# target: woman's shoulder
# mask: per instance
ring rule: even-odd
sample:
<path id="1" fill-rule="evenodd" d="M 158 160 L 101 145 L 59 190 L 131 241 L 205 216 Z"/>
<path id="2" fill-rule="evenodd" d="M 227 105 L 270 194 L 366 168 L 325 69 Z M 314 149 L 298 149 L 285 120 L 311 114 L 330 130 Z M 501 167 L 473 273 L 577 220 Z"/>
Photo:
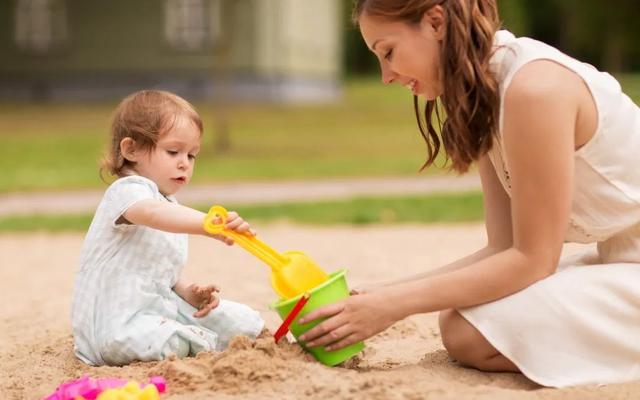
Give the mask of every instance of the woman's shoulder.
<path id="1" fill-rule="evenodd" d="M 585 88 L 583 79 L 572 70 L 551 60 L 545 59 L 538 59 L 530 62 L 523 66 L 514 74 L 508 87 L 505 92 L 505 102 L 515 99 L 520 98 L 527 100 L 532 100 L 539 99 L 547 101 L 570 101 L 580 95 L 588 93 Z"/>
<path id="2" fill-rule="evenodd" d="M 567 127 L 574 127 L 583 103 L 591 97 L 589 91 L 579 76 L 572 71 L 552 61 L 546 60 L 537 60 L 524 66 L 516 73 L 504 94 L 501 121 L 501 134 L 505 137 L 512 135 L 523 141 L 527 136 L 525 131 L 532 131 L 532 138 L 538 138 L 540 131 L 555 135 Z"/>
<path id="3" fill-rule="evenodd" d="M 501 30 L 495 33 L 493 45 L 493 52 L 489 64 L 492 71 L 496 76 L 498 83 L 502 86 L 508 84 L 515 72 L 525 64 L 537 58 L 556 59 L 559 57 L 558 51 L 552 47 L 536 40 L 526 37 L 517 37 L 509 31 Z"/>
<path id="4" fill-rule="evenodd" d="M 608 74 L 599 70 L 593 66 L 572 57 L 555 47 L 541 41 L 527 37 L 518 37 L 507 31 L 498 31 L 494 38 L 494 52 L 490 62 L 490 67 L 495 74 L 503 95 L 517 77 L 521 80 L 530 78 L 531 82 L 527 82 L 528 90 L 547 90 L 556 91 L 563 90 L 566 84 L 570 86 L 582 81 L 592 88 L 597 88 L 616 93 L 621 90 L 616 80 Z"/>
<path id="5" fill-rule="evenodd" d="M 491 62 L 500 87 L 500 96 L 505 110 L 510 108 L 508 103 L 530 104 L 529 112 L 536 112 L 533 106 L 538 102 L 548 103 L 562 103 L 564 107 L 568 103 L 577 104 L 582 100 L 582 96 L 588 96 L 589 92 L 585 86 L 585 80 L 582 71 L 585 65 L 565 55 L 555 48 L 537 40 L 525 37 L 517 37 L 510 32 L 502 30 L 496 33 L 494 41 L 495 50 Z"/>

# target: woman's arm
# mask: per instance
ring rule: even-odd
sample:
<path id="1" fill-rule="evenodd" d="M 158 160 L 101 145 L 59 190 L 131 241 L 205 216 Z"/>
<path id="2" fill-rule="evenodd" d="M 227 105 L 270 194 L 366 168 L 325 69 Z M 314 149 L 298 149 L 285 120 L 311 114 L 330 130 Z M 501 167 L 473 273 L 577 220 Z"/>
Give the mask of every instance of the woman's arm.
<path id="1" fill-rule="evenodd" d="M 394 280 L 371 285 L 376 290 L 382 287 L 389 286 L 410 282 L 463 268 L 508 248 L 512 246 L 511 212 L 510 199 L 498 178 L 488 155 L 483 155 L 478 162 L 478 169 L 481 180 L 484 201 L 485 221 L 488 242 L 485 247 L 467 256 L 448 264 L 432 270 Z M 364 293 L 368 291 L 366 284 L 363 290 L 354 289 L 354 293 Z"/>
<path id="2" fill-rule="evenodd" d="M 579 102 L 585 94 L 584 84 L 576 74 L 552 62 L 538 61 L 523 67 L 515 77 L 506 95 L 505 102 L 503 134 L 506 156 L 511 175 L 512 196 L 511 201 L 512 243 L 508 248 L 457 270 L 386 288 L 367 294 L 356 296 L 309 314 L 304 318 L 304 322 L 323 316 L 333 316 L 305 334 L 303 339 L 314 339 L 310 346 L 336 342 L 332 348 L 339 348 L 375 334 L 392 323 L 411 314 L 465 307 L 490 302 L 514 293 L 553 273 L 560 255 L 571 206 L 573 179 L 574 136 Z M 377 318 L 366 317 L 367 312 Z"/>
<path id="3" fill-rule="evenodd" d="M 454 271 L 472 264 L 497 253 L 498 250 L 489 246 L 486 246 L 481 249 L 471 254 L 445 265 L 431 270 L 400 278 L 396 280 L 385 282 L 375 285 L 375 287 L 381 287 L 392 286 L 421 279 L 427 278 L 445 273 Z"/>

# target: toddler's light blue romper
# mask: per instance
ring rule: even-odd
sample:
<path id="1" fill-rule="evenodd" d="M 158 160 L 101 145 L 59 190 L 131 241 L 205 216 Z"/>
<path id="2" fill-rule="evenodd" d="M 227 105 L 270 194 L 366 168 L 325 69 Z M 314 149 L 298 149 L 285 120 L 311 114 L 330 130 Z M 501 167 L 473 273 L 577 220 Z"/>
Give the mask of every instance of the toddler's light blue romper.
<path id="1" fill-rule="evenodd" d="M 150 199 L 177 202 L 172 196 L 164 197 L 154 182 L 141 176 L 128 176 L 117 180 L 108 188 L 97 210 L 83 244 L 75 284 L 71 316 L 76 356 L 90 365 L 123 365 L 138 360 L 143 361 L 160 360 L 172 354 L 182 358 L 201 351 L 224 350 L 232 337 L 240 334 L 255 338 L 263 328 L 264 322 L 256 311 L 245 305 L 224 300 L 204 318 L 193 318 L 195 309 L 172 290 L 186 262 L 187 256 L 187 235 L 164 232 L 156 229 L 116 222 L 129 207 L 140 200 Z"/>

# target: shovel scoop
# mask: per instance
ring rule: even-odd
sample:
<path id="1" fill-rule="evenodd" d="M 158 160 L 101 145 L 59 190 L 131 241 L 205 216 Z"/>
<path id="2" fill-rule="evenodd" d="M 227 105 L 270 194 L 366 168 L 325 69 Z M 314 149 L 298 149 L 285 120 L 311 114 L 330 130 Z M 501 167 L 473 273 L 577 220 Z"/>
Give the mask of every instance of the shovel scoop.
<path id="1" fill-rule="evenodd" d="M 327 280 L 329 276 L 304 253 L 297 251 L 287 251 L 281 254 L 270 247 L 252 235 L 240 233 L 225 227 L 228 215 L 227 210 L 220 206 L 212 206 L 204 220 L 203 227 L 207 233 L 226 236 L 232 238 L 236 243 L 268 265 L 271 269 L 271 284 L 275 292 L 283 299 L 288 299 L 310 290 Z"/>

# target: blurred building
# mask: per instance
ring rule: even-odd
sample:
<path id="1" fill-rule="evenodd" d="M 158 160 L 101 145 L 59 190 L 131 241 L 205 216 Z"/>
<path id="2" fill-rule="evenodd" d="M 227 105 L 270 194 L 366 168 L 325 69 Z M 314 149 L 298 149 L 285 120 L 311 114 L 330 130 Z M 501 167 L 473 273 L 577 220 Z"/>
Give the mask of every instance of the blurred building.
<path id="1" fill-rule="evenodd" d="M 306 1 L 302 0 L 1 0 L 0 5 L 0 100 L 93 100 L 117 98 L 139 88 L 160 88 L 173 91 L 191 99 L 235 98 L 240 100 L 309 101 L 329 100 L 338 96 L 341 71 L 341 0 Z"/>

